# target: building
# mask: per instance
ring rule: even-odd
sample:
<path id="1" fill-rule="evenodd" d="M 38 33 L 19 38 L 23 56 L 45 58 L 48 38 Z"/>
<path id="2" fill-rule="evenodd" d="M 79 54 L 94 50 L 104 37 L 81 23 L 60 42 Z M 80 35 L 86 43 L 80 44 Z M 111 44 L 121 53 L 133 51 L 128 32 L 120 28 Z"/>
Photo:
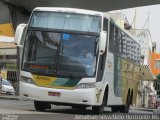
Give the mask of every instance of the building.
<path id="1" fill-rule="evenodd" d="M 157 53 L 155 49 L 154 49 L 152 53 L 152 57 L 151 66 L 150 64 L 153 75 L 157 76 L 158 75 L 160 74 L 160 53 Z"/>
<path id="2" fill-rule="evenodd" d="M 121 10 L 121 12 L 119 12 L 111 11 L 113 12 L 109 12 L 109 16 L 122 28 L 128 30 L 132 29 L 132 27 L 129 23 L 124 13 L 123 15 Z"/>
<path id="3" fill-rule="evenodd" d="M 2 77 L 3 78 L 11 81 L 11 82 L 14 86 L 16 83 L 17 78 L 16 73 L 16 65 L 17 59 L 16 61 L 17 55 L 17 47 L 13 44 L 15 43 L 10 42 L 6 42 L 2 41 L 1 42 L 2 38 L 8 38 L 6 37 L 1 37 L 0 35 L 0 73 Z"/>
<path id="4" fill-rule="evenodd" d="M 123 28 L 124 28 L 125 18 L 124 14 L 123 14 L 119 12 L 109 12 L 109 16 L 115 21 L 116 21 L 117 24 Z"/>
<path id="5" fill-rule="evenodd" d="M 156 76 L 160 77 L 160 52 L 159 54 L 156 50 L 156 43 L 153 43 L 152 57 L 152 61 L 150 67 L 151 65 L 152 74 L 153 72 L 154 76 L 155 76 L 158 77 Z M 157 94 L 157 99 L 160 98 L 160 81 L 159 80 L 155 80 L 155 82 L 154 86 L 156 90 Z"/>
<path id="6" fill-rule="evenodd" d="M 141 107 L 145 107 L 154 108 L 156 103 L 156 92 L 153 86 L 154 86 L 154 80 L 155 78 L 153 73 L 152 72 L 151 68 L 151 64 L 153 60 L 152 59 L 152 41 L 150 33 L 151 32 L 147 29 L 133 29 L 128 31 L 137 38 L 140 44 L 141 48 L 141 73 L 140 71 L 141 82 L 139 88 L 139 94 L 137 100 L 137 106 Z"/>
<path id="7" fill-rule="evenodd" d="M 0 73 L 3 79 L 5 79 L 10 80 L 14 87 L 16 86 L 17 78 L 16 71 L 16 67 L 17 59 L 16 61 L 17 55 L 17 48 L 14 44 L 13 42 L 14 40 L 14 30 L 12 22 L 13 22 L 11 15 L 11 9 L 8 4 L 4 4 L 6 3 L 2 1 L 0 1 Z"/>
<path id="8" fill-rule="evenodd" d="M 7 5 L 1 1 L 0 2 L 0 33 L 1 37 L 4 36 L 10 37 L 14 37 L 14 32 L 13 28 L 12 21 L 10 13 L 10 9 L 9 9 L 8 5 Z"/>
<path id="9" fill-rule="evenodd" d="M 133 36 L 137 38 L 141 46 L 141 54 L 144 58 L 144 60 L 142 64 L 147 65 L 149 65 L 151 61 L 151 57 L 152 47 L 152 41 L 149 29 L 131 29 L 133 30 L 129 30 L 129 31 Z"/>

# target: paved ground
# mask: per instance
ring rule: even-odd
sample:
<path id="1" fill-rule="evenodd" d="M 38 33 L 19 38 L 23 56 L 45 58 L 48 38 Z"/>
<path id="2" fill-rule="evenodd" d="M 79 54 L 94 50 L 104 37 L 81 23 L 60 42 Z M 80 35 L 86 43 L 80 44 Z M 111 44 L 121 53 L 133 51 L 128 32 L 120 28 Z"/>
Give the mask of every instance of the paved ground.
<path id="1" fill-rule="evenodd" d="M 92 114 L 91 108 L 87 108 L 87 109 L 88 110 L 84 111 L 73 109 L 70 108 L 72 107 L 60 106 L 55 106 L 53 105 L 51 110 L 47 110 L 44 112 L 39 112 L 35 111 L 33 103 L 33 101 L 25 100 L 11 99 L 13 100 L 7 99 L 0 99 L 0 120 L 6 120 L 5 118 L 11 117 L 12 119 L 15 118 L 15 120 L 32 120 L 32 119 L 37 120 L 64 120 L 89 119 L 97 120 L 98 119 L 115 119 L 113 120 L 121 119 L 125 116 L 138 114 L 145 115 L 151 115 L 153 112 L 151 110 L 147 110 L 132 108 L 131 109 L 129 113 L 130 114 L 122 114 L 112 113 L 109 107 L 105 109 L 106 111 L 104 115 L 97 116 Z M 159 116 L 158 120 L 160 118 Z M 8 118 L 7 120 L 9 120 Z M 17 119 L 16 118 L 17 116 Z"/>

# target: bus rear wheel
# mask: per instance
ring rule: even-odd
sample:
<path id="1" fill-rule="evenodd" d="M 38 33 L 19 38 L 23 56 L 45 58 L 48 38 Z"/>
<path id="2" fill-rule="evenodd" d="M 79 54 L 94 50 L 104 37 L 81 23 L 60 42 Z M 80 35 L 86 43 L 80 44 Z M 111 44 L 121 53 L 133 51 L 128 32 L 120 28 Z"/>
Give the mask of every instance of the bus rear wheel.
<path id="1" fill-rule="evenodd" d="M 126 105 L 120 107 L 120 112 L 124 113 L 128 113 L 129 111 L 129 109 L 131 101 L 130 102 L 131 97 L 130 94 L 128 94 L 126 102 Z"/>
<path id="2" fill-rule="evenodd" d="M 112 112 L 119 112 L 119 106 L 114 106 L 112 107 L 111 108 Z"/>
<path id="3" fill-rule="evenodd" d="M 38 101 L 34 101 L 34 105 L 36 110 L 39 111 L 45 111 L 45 109 L 51 109 L 51 104 L 50 104 L 46 102 Z"/>

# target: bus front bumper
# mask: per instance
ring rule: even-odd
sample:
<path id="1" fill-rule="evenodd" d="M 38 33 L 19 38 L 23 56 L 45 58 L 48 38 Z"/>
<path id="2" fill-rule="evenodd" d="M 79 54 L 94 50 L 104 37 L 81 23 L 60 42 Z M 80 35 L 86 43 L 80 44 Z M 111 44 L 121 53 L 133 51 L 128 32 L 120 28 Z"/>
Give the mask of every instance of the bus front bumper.
<path id="1" fill-rule="evenodd" d="M 70 90 L 66 89 L 62 89 L 48 88 L 36 86 L 35 85 L 23 82 L 20 81 L 20 96 L 23 97 L 30 99 L 39 101 L 43 101 L 55 103 L 66 103 L 71 104 L 88 105 L 99 105 L 99 104 L 95 102 L 95 88 L 81 89 L 76 89 Z M 51 96 L 50 97 L 49 92 L 52 93 L 52 92 L 56 93 L 60 93 L 60 95 L 58 96 Z"/>

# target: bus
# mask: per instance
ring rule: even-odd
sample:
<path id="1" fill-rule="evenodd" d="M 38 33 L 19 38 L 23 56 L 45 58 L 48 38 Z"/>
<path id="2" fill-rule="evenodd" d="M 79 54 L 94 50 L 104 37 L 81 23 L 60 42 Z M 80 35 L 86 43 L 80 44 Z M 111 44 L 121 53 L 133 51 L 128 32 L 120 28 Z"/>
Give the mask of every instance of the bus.
<path id="1" fill-rule="evenodd" d="M 104 112 L 105 106 L 111 107 L 113 112 L 117 112 L 128 113 L 130 105 L 135 104 L 139 84 L 140 60 L 140 46 L 136 39 L 114 22 L 106 13 L 88 10 L 70 8 L 48 7 L 38 7 L 33 10 L 29 22 L 25 25 L 23 24 L 18 26 L 16 32 L 15 40 L 17 44 L 23 52 L 20 52 L 20 56 L 21 60 L 19 81 L 20 85 L 20 96 L 23 97 L 34 100 L 35 109 L 39 111 L 43 111 L 47 109 L 51 109 L 51 105 L 63 105 L 70 106 L 75 109 L 79 108 L 84 110 L 90 106 L 94 114 L 100 114 Z"/>

